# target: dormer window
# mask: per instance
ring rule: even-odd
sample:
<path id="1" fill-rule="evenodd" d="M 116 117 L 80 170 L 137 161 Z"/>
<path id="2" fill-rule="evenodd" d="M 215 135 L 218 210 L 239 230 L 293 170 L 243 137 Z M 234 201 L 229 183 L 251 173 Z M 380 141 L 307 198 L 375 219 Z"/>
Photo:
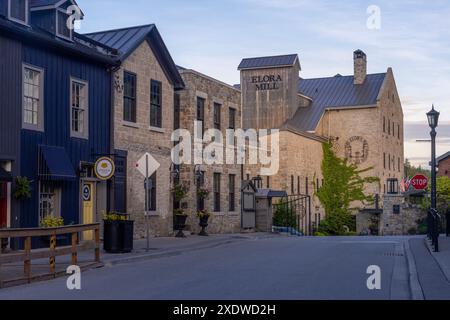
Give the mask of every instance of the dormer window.
<path id="1" fill-rule="evenodd" d="M 72 40 L 73 21 L 72 20 L 72 25 L 69 29 L 70 17 L 65 10 L 59 9 L 57 10 L 56 21 L 56 34 L 57 36 L 68 40 Z"/>
<path id="2" fill-rule="evenodd" d="M 8 0 L 8 19 L 19 23 L 28 25 L 28 11 L 29 7 L 28 0 Z"/>

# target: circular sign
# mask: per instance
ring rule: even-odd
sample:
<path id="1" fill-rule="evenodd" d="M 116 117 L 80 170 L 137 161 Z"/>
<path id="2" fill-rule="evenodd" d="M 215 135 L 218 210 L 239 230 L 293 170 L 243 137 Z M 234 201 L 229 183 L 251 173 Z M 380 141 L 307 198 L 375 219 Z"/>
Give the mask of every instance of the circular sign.
<path id="1" fill-rule="evenodd" d="M 94 167 L 95 173 L 97 177 L 98 178 L 102 180 L 108 180 L 112 178 L 114 176 L 115 172 L 115 167 L 114 163 L 112 159 L 107 157 L 102 157 L 97 160 Z"/>
<path id="2" fill-rule="evenodd" d="M 425 190 L 428 186 L 428 177 L 424 176 L 426 175 L 418 174 L 411 179 L 410 185 L 412 185 L 414 189 L 419 190 Z"/>
<path id="3" fill-rule="evenodd" d="M 84 185 L 82 191 L 82 197 L 83 201 L 87 201 L 86 202 L 91 200 L 91 190 L 90 185 Z"/>

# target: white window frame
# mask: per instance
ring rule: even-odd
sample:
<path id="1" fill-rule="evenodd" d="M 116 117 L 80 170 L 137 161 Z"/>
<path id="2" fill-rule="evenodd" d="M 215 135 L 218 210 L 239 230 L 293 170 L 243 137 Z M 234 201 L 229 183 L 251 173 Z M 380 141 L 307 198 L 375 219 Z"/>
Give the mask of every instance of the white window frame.
<path id="1" fill-rule="evenodd" d="M 67 10 L 66 10 L 59 8 L 56 11 L 56 18 L 55 16 L 56 21 L 56 25 L 55 29 L 56 31 L 56 35 L 61 38 L 64 39 L 71 41 L 72 41 L 73 37 L 73 29 L 69 29 L 70 33 L 70 37 L 65 36 L 65 35 L 60 33 L 59 30 L 59 12 L 62 12 L 67 15 Z"/>
<path id="2" fill-rule="evenodd" d="M 44 96 L 45 74 L 45 70 L 41 68 L 32 65 L 26 64 L 22 64 L 22 128 L 25 129 L 37 131 L 44 131 L 45 126 L 44 117 Z M 25 85 L 25 69 L 29 69 L 40 73 L 41 77 L 40 78 L 40 92 L 38 112 L 38 123 L 37 125 L 26 123 L 24 118 L 25 110 L 25 89 L 24 91 Z"/>
<path id="3" fill-rule="evenodd" d="M 53 194 L 55 198 L 53 205 L 53 211 L 50 215 L 51 217 L 56 218 L 61 217 L 61 205 L 62 193 L 62 189 L 58 186 L 52 185 L 54 186 L 50 186 L 53 188 Z M 42 214 L 41 207 L 41 197 L 43 193 L 43 188 L 43 184 L 47 183 L 51 184 L 52 182 L 46 181 L 39 181 L 39 208 L 38 206 L 39 213 L 38 211 L 39 217 L 39 225 L 40 225 L 44 217 Z M 53 182 L 54 185 L 56 183 L 54 182 Z"/>
<path id="4" fill-rule="evenodd" d="M 71 76 L 70 81 L 70 100 L 69 104 L 70 110 L 70 127 L 71 137 L 75 138 L 88 139 L 89 137 L 89 85 L 88 81 L 82 80 Z M 86 106 L 85 104 L 83 123 L 83 132 L 73 131 L 72 120 L 72 107 L 73 92 L 72 87 L 74 82 L 85 86 L 86 95 L 85 100 Z"/>
<path id="5" fill-rule="evenodd" d="M 25 14 L 25 21 L 23 21 L 14 17 L 11 16 L 11 1 L 14 1 L 12 0 L 8 0 L 8 4 L 7 15 L 9 20 L 28 26 L 29 26 L 29 0 L 25 0 L 26 11 Z"/>

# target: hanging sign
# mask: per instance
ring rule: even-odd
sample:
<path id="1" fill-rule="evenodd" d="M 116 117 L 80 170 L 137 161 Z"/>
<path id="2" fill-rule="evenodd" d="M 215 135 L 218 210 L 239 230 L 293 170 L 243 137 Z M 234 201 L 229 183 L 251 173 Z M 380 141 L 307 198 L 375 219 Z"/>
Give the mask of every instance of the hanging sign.
<path id="1" fill-rule="evenodd" d="M 87 184 L 83 186 L 82 193 L 82 197 L 83 201 L 87 202 L 91 200 L 91 189 L 90 185 Z"/>
<path id="2" fill-rule="evenodd" d="M 99 158 L 95 164 L 94 169 L 96 175 L 98 179 L 102 180 L 106 180 L 105 181 L 110 179 L 114 176 L 115 172 L 115 167 L 114 162 L 111 158 L 107 157 L 101 157 L 103 158 Z"/>

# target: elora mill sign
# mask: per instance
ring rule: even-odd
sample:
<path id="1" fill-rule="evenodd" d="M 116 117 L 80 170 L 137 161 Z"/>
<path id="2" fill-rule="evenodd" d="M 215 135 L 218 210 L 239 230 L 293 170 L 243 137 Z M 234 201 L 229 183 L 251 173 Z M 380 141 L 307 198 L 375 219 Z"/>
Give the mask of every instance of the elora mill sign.
<path id="1" fill-rule="evenodd" d="M 256 91 L 265 91 L 276 90 L 280 89 L 279 83 L 283 81 L 281 75 L 265 75 L 261 76 L 255 76 L 251 77 L 251 83 L 255 85 Z"/>

